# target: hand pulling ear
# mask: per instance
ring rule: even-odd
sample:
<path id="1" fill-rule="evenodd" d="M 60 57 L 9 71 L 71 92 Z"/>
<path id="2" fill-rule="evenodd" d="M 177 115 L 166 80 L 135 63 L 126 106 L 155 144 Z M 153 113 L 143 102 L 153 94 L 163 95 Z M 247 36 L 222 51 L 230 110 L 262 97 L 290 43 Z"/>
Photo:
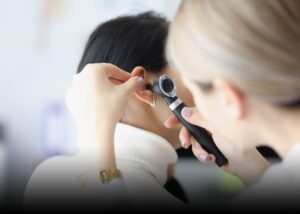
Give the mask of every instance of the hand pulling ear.
<path id="1" fill-rule="evenodd" d="M 131 76 L 140 76 L 144 78 L 146 84 L 144 89 L 136 91 L 135 94 L 136 97 L 141 101 L 147 104 L 148 104 L 153 107 L 155 106 L 155 98 L 153 92 L 146 86 L 149 85 L 149 81 L 148 84 L 147 83 L 148 79 L 147 78 L 147 74 L 145 69 L 141 66 L 136 66 L 131 73 Z"/>
<path id="2" fill-rule="evenodd" d="M 131 73 L 131 77 L 138 76 L 145 78 L 145 72 L 146 72 L 144 68 L 142 66 L 138 66 L 134 68 Z"/>

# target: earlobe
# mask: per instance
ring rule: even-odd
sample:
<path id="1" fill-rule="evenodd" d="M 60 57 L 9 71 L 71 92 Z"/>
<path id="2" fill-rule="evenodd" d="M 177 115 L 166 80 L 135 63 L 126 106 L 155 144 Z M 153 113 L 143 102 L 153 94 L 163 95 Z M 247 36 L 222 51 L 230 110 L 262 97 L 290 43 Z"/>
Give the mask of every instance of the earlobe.
<path id="1" fill-rule="evenodd" d="M 245 97 L 243 93 L 229 82 L 223 79 L 214 79 L 213 84 L 214 88 L 220 93 L 219 95 L 221 100 L 222 106 L 226 111 L 231 118 L 234 119 L 240 119 L 244 116 L 245 110 Z"/>

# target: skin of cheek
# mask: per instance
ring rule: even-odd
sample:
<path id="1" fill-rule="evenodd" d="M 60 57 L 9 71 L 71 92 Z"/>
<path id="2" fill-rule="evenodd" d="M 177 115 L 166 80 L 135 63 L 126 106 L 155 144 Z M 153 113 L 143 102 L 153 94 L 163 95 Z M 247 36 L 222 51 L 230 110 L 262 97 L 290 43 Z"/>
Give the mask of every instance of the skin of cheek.
<path id="1" fill-rule="evenodd" d="M 206 92 L 202 91 L 200 87 L 197 84 L 190 80 L 185 77 L 183 77 L 183 82 L 185 85 L 190 91 L 193 96 L 194 100 L 194 102 L 201 115 L 203 119 L 213 125 L 218 129 L 224 129 L 224 125 L 222 124 L 227 124 L 219 121 L 226 121 L 226 117 L 224 117 L 224 113 L 220 107 L 220 103 L 219 105 L 216 95 L 211 91 L 212 92 Z"/>
<path id="2" fill-rule="evenodd" d="M 203 116 L 204 116 L 207 111 L 205 110 L 209 107 L 205 107 L 208 105 L 208 100 L 204 94 L 200 89 L 194 82 L 183 76 L 182 79 L 185 86 L 191 92 L 194 104 L 196 104 L 193 106 L 196 106 L 200 111 Z"/>
<path id="3" fill-rule="evenodd" d="M 243 150 L 247 148 L 251 148 L 253 147 L 252 143 L 244 141 L 241 144 L 241 139 L 246 139 L 245 134 L 246 130 L 238 123 L 229 119 L 226 114 L 222 108 L 220 103 L 218 103 L 216 95 L 211 95 L 213 94 L 208 95 L 204 92 L 193 82 L 185 78 L 184 77 L 184 82 L 191 92 L 194 98 L 195 103 L 200 112 L 203 119 L 213 125 L 220 135 L 226 138 L 225 139 L 229 140 L 234 147 L 239 148 L 239 150 Z"/>

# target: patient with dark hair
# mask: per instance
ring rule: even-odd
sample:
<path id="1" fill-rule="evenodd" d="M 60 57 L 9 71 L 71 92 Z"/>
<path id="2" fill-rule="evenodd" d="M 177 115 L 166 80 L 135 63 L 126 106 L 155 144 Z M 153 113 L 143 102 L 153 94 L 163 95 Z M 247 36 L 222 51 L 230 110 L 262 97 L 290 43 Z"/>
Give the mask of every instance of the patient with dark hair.
<path id="1" fill-rule="evenodd" d="M 95 162 L 94 153 L 95 148 L 86 139 L 82 139 L 78 133 L 79 153 L 72 157 L 55 157 L 44 162 L 36 169 L 28 184 L 25 199 L 30 203 L 61 203 L 66 199 L 82 203 L 92 203 L 101 204 L 102 200 L 106 201 L 113 189 L 124 189 L 127 198 L 133 206 L 153 206 L 153 204 L 161 204 L 168 205 L 181 204 L 187 200 L 183 190 L 179 188 L 177 181 L 173 178 L 174 172 L 174 165 L 178 159 L 176 151 L 181 145 L 178 137 L 181 127 L 170 129 L 166 128 L 164 123 L 172 114 L 163 100 L 152 92 L 149 87 L 157 75 L 168 74 L 176 83 L 178 94 L 188 105 L 194 105 L 189 93 L 182 83 L 177 73 L 169 67 L 164 54 L 164 49 L 168 31 L 168 21 L 163 17 L 152 12 L 147 12 L 137 15 L 123 16 L 108 21 L 100 25 L 91 33 L 85 48 L 77 70 L 79 74 L 87 64 L 96 63 L 110 63 L 115 65 L 134 76 L 142 76 L 146 84 L 145 89 L 135 93 L 131 96 L 124 115 L 116 127 L 114 145 L 116 161 L 118 166 L 122 173 L 122 180 L 125 188 L 118 188 L 118 184 L 114 185 L 102 186 L 97 178 L 97 173 L 94 169 Z"/>

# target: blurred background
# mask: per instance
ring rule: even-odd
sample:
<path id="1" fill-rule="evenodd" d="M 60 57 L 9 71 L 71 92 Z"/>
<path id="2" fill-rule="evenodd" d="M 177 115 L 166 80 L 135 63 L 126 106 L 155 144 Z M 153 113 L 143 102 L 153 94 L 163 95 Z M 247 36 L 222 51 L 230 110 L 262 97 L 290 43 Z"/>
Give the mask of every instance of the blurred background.
<path id="1" fill-rule="evenodd" d="M 89 34 L 100 23 L 118 15 L 136 13 L 151 10 L 161 13 L 172 19 L 180 2 L 180 0 L 31 0 L 0 0 L 0 24 L 1 28 L 0 41 L 0 141 L 0 204 L 15 208 L 20 208 L 25 187 L 32 172 L 40 162 L 54 155 L 61 154 L 72 154 L 76 151 L 74 127 L 64 104 L 64 92 L 70 84 Z M 189 153 L 179 152 L 181 156 L 176 174 L 183 185 L 191 202 L 196 203 L 203 202 L 204 197 L 208 202 L 210 194 L 214 199 L 216 194 L 227 194 L 231 196 L 238 192 L 241 187 L 238 181 L 234 181 L 216 167 L 200 165 Z M 194 187 L 190 184 L 200 184 Z"/>
<path id="2" fill-rule="evenodd" d="M 154 10 L 163 14 L 170 18 L 175 14 L 179 1 L 175 0 L 71 0 L 0 0 L 0 24 L 1 28 L 0 41 L 0 126 L 0 202 L 12 207 L 20 207 L 25 186 L 33 170 L 40 162 L 49 157 L 58 154 L 73 154 L 76 150 L 72 123 L 64 104 L 64 92 L 70 84 L 83 50 L 85 44 L 89 35 L 96 26 L 102 22 L 122 14 L 137 13 L 148 10 Z"/>

